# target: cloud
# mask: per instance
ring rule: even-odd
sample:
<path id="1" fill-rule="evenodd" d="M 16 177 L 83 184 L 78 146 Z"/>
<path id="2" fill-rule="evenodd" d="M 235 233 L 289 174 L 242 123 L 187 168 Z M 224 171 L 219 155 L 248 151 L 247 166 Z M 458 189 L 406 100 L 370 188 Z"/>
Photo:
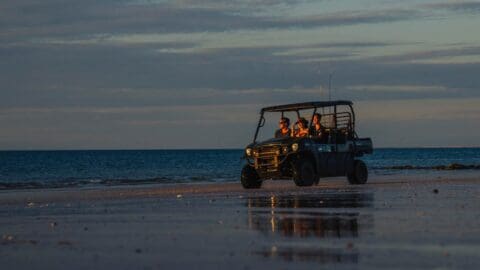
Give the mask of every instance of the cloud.
<path id="1" fill-rule="evenodd" d="M 272 46 L 207 49 L 193 50 L 188 53 L 168 52 L 171 47 L 195 48 L 195 43 L 173 43 L 131 44 L 113 46 L 106 44 L 47 44 L 1 48 L 0 72 L 5 75 L 0 78 L 2 87 L 0 107 L 63 106 L 161 106 L 207 104 L 249 104 L 256 102 L 273 104 L 324 98 L 329 73 L 333 68 L 335 72 L 333 79 L 334 97 L 363 100 L 402 99 L 423 99 L 435 96 L 443 98 L 475 96 L 480 94 L 477 90 L 480 80 L 477 75 L 480 63 L 458 64 L 436 64 L 412 63 L 406 60 L 428 59 L 432 57 L 478 53 L 476 47 L 399 55 L 394 57 L 380 57 L 349 59 L 348 55 L 335 61 L 305 62 L 319 56 L 328 56 L 330 47 L 340 50 L 348 51 L 355 47 L 390 46 L 389 43 L 376 42 L 368 43 L 349 42 L 306 45 L 305 49 L 322 48 L 327 52 L 297 53 L 291 54 L 291 50 L 302 50 L 303 46 Z M 167 50 L 159 52 L 160 47 Z"/>
<path id="2" fill-rule="evenodd" d="M 348 90 L 357 91 L 362 91 L 385 92 L 437 92 L 435 93 L 442 92 L 450 90 L 442 86 L 428 85 L 354 85 L 356 86 L 347 87 Z"/>
<path id="3" fill-rule="evenodd" d="M 399 21 L 412 19 L 418 17 L 418 13 L 412 10 L 402 9 L 391 9 L 389 10 L 363 11 L 347 11 L 337 12 L 329 14 L 325 14 L 295 18 L 284 17 L 280 18 L 267 18 L 260 22 L 259 23 L 260 27 L 269 28 L 283 28 L 296 27 L 300 28 L 323 27 L 349 25 L 375 23 L 379 23 Z"/>
<path id="4" fill-rule="evenodd" d="M 480 97 L 475 98 L 442 99 L 434 98 L 419 100 L 392 100 L 380 102 L 365 101 L 357 102 L 358 112 L 363 118 L 369 121 L 387 120 L 398 121 L 433 120 L 442 120 L 446 121 L 462 119 L 480 120 L 480 108 L 474 105 L 480 101 Z"/>
<path id="5" fill-rule="evenodd" d="M 385 56 L 374 57 L 376 61 L 381 61 L 394 63 L 407 62 L 415 62 L 419 63 L 426 60 L 435 60 L 443 58 L 449 58 L 465 56 L 470 58 L 472 62 L 473 61 L 480 62 L 480 46 L 464 46 L 458 45 L 453 48 L 442 49 L 426 50 L 418 50 L 414 52 Z"/>
<path id="6" fill-rule="evenodd" d="M 472 14 L 476 14 L 480 12 L 480 2 L 476 1 L 454 1 L 456 2 L 449 1 L 451 2 L 438 3 L 426 4 L 422 7 L 429 8 L 443 10 L 451 11 L 463 14 L 468 13 Z"/>
<path id="7" fill-rule="evenodd" d="M 215 4 L 211 2 L 205 6 L 189 6 L 188 2 L 182 5 L 171 2 L 166 2 L 150 4 L 144 3 L 131 3 L 124 1 L 110 1 L 99 3 L 95 1 L 73 1 L 61 2 L 50 0 L 51 1 L 31 2 L 16 5 L 12 2 L 6 3 L 4 15 L 0 20 L 5 30 L 0 35 L 0 40 L 4 42 L 12 42 L 42 38 L 57 37 L 74 38 L 108 34 L 157 33 L 178 33 L 217 32 L 249 29 L 253 30 L 328 27 L 361 24 L 368 24 L 408 20 L 419 16 L 418 11 L 406 9 L 395 9 L 364 11 L 345 11 L 326 13 L 315 15 L 284 16 L 284 14 L 252 14 L 252 6 L 240 2 Z M 254 1 L 263 3 L 263 7 L 270 7 L 278 4 L 268 1 Z M 249 6 L 249 12 L 238 12 L 237 4 L 241 10 L 244 6 Z M 284 1 L 284 6 L 293 4 L 297 1 Z"/>
<path id="8" fill-rule="evenodd" d="M 289 0 L 281 1 L 256 0 L 248 1 L 173 1 L 149 2 L 108 0 L 100 2 L 91 0 L 81 1 L 66 0 L 68 1 L 46 0 L 41 2 L 35 1 L 7 1 L 2 4 L 3 11 L 0 20 L 3 30 L 0 34 L 0 42 L 8 43 L 48 38 L 63 38 L 67 39 L 84 38 L 100 35 L 113 35 L 147 33 L 204 33 L 245 30 L 292 29 L 305 29 L 365 24 L 374 24 L 424 19 L 432 16 L 431 9 L 440 10 L 477 12 L 480 8 L 479 2 L 465 2 L 425 4 L 413 7 L 407 4 L 394 8 L 382 8 L 381 4 L 376 9 L 356 10 L 325 11 L 321 9 L 314 15 L 295 13 L 293 7 L 303 3 L 314 3 L 321 8 L 322 2 Z"/>

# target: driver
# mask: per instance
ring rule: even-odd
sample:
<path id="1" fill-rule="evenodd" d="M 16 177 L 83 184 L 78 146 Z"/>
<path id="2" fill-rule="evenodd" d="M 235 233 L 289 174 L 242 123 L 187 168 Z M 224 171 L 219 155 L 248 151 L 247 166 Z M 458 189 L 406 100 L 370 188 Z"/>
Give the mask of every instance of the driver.
<path id="1" fill-rule="evenodd" d="M 290 124 L 290 119 L 286 117 L 282 117 L 279 122 L 279 128 L 275 133 L 275 138 L 277 138 L 290 137 L 291 133 L 291 129 L 289 128 Z"/>

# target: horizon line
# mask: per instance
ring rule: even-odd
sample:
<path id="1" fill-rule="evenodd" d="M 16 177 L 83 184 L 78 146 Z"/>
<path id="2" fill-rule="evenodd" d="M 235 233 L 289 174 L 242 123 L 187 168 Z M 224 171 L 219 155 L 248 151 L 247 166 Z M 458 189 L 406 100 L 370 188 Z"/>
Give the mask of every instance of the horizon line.
<path id="1" fill-rule="evenodd" d="M 50 152 L 59 151 L 200 151 L 223 150 L 244 150 L 244 148 L 122 148 L 87 148 L 83 149 L 81 148 L 73 149 L 75 148 L 53 149 L 44 149 L 38 148 L 40 149 L 0 149 L 0 152 L 32 152 L 39 151 L 37 152 L 46 151 L 52 151 Z M 376 149 L 436 149 L 455 149 L 476 148 L 480 148 L 480 146 L 413 146 L 399 147 L 383 146 L 381 147 L 374 147 L 374 151 Z"/>

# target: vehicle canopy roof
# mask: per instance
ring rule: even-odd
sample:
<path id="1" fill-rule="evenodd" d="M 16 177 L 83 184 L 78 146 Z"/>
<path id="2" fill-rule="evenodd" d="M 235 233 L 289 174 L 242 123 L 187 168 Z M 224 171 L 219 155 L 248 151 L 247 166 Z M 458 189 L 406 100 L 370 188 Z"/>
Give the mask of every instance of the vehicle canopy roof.
<path id="1" fill-rule="evenodd" d="M 308 102 L 289 104 L 281 105 L 266 107 L 261 109 L 261 112 L 275 112 L 296 111 L 301 110 L 318 108 L 335 106 L 342 105 L 352 106 L 354 104 L 350 101 L 344 100 L 338 100 L 334 101 L 326 101 Z"/>

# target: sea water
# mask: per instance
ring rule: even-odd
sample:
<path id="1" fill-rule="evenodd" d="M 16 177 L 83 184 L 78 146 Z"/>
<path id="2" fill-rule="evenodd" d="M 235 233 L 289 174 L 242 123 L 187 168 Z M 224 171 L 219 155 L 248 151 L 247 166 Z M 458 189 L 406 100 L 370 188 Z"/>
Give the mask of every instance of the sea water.
<path id="1" fill-rule="evenodd" d="M 242 158 L 244 150 L 99 150 L 77 151 L 0 151 L 0 189 L 60 187 L 73 187 L 95 185 L 110 185 L 164 183 L 230 182 L 238 182 L 241 169 L 245 162 Z M 472 165 L 480 165 L 480 148 L 385 148 L 375 149 L 374 154 L 361 157 L 367 164 L 371 174 L 422 174 L 436 172 L 435 166 L 455 164 Z M 396 169 L 392 167 L 406 166 L 421 167 L 424 169 Z"/>

